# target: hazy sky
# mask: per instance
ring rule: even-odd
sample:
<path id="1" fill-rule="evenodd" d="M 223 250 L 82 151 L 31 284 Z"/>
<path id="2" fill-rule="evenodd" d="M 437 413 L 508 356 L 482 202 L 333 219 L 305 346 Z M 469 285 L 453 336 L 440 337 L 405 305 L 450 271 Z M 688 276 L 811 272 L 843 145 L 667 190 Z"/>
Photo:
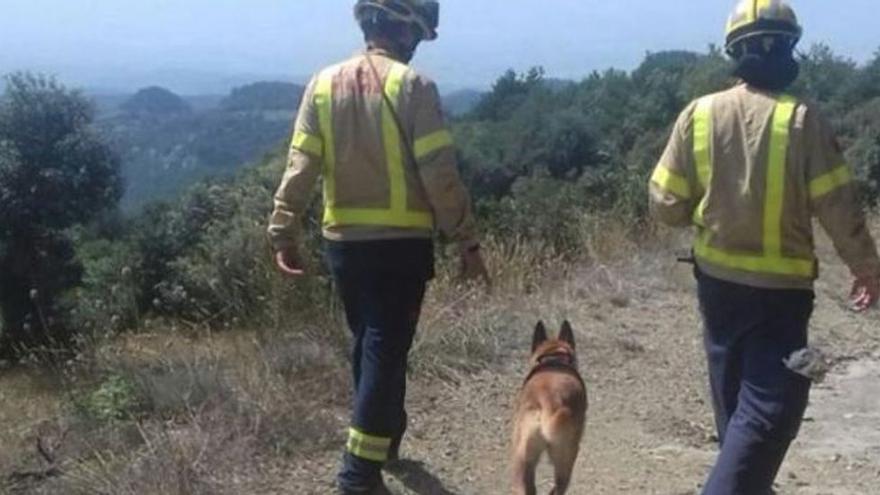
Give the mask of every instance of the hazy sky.
<path id="1" fill-rule="evenodd" d="M 24 69 L 52 72 L 70 84 L 112 89 L 162 84 L 181 92 L 225 90 L 227 85 L 264 77 L 300 78 L 359 49 L 361 35 L 351 16 L 352 0 L 0 0 L 0 73 Z M 703 50 L 711 43 L 721 43 L 725 19 L 735 0 L 442 0 L 440 40 L 422 46 L 414 64 L 437 79 L 446 90 L 464 86 L 485 87 L 506 68 L 521 70 L 541 64 L 551 76 L 574 78 L 611 66 L 630 69 L 648 52 L 669 49 Z M 806 28 L 805 46 L 822 40 L 839 52 L 864 62 L 880 47 L 877 0 L 793 0 Z"/>

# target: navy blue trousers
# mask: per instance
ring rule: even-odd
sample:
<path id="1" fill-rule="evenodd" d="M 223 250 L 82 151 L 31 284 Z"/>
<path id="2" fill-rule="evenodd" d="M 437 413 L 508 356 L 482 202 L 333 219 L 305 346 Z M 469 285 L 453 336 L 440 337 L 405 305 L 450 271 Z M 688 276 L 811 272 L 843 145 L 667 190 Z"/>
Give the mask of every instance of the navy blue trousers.
<path id="1" fill-rule="evenodd" d="M 776 290 L 756 288 L 722 281 L 697 271 L 699 301 L 704 323 L 704 333 L 713 402 L 720 445 L 720 453 L 703 491 L 703 495 L 772 495 L 772 486 L 790 445 L 797 435 L 809 399 L 810 381 L 788 369 L 782 360 L 808 345 L 808 324 L 813 310 L 814 292 L 807 290 Z"/>
<path id="2" fill-rule="evenodd" d="M 354 402 L 351 427 L 373 439 L 389 439 L 392 445 L 371 450 L 389 455 L 398 448 L 406 428 L 407 418 L 405 410 L 406 376 L 409 352 L 413 341 L 428 280 L 433 277 L 433 246 L 431 240 L 407 240 L 356 242 L 328 242 L 326 251 L 328 262 L 344 306 L 347 321 L 352 334 L 352 361 Z M 340 487 L 348 493 L 368 492 L 381 483 L 381 469 L 385 461 L 360 455 L 349 443 L 338 479 Z"/>

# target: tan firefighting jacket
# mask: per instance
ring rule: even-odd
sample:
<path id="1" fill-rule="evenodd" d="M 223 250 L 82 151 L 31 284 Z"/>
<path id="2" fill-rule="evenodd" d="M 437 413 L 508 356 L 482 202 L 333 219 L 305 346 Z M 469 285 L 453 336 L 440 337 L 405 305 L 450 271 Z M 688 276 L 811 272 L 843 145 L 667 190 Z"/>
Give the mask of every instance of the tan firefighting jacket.
<path id="1" fill-rule="evenodd" d="M 286 171 L 275 196 L 275 206 L 268 231 L 274 247 L 279 250 L 295 243 L 317 177 L 322 176 L 324 201 L 323 234 L 330 240 L 350 241 L 432 237 L 435 228 L 464 247 L 476 244 L 476 230 L 469 196 L 459 176 L 452 138 L 442 115 L 440 99 L 435 84 L 381 50 L 372 49 L 368 52 L 379 77 L 375 76 L 366 55 L 362 54 L 322 71 L 314 77 L 306 89 L 296 122 Z M 393 105 L 403 129 L 401 133 L 382 91 Z"/>
<path id="2" fill-rule="evenodd" d="M 702 98 L 691 104 L 680 116 L 666 149 L 650 181 L 650 194 L 653 214 L 661 221 L 672 226 L 696 225 L 697 234 L 694 251 L 698 266 L 709 275 L 727 281 L 765 288 L 810 288 L 818 273 L 818 264 L 815 256 L 812 219 L 816 217 L 832 239 L 839 254 L 856 276 L 880 275 L 880 260 L 858 201 L 852 173 L 829 124 L 816 110 L 792 97 L 767 93 L 741 83 L 730 90 Z"/>

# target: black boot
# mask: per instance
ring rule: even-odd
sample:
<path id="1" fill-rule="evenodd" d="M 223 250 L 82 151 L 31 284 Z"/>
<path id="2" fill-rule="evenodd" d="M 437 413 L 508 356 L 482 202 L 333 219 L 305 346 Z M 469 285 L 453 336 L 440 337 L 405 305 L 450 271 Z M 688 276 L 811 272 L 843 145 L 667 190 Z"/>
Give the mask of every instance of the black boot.
<path id="1" fill-rule="evenodd" d="M 337 491 L 337 495 L 393 495 L 388 489 L 384 483 L 381 479 L 378 485 L 366 491 L 354 490 L 339 488 Z"/>

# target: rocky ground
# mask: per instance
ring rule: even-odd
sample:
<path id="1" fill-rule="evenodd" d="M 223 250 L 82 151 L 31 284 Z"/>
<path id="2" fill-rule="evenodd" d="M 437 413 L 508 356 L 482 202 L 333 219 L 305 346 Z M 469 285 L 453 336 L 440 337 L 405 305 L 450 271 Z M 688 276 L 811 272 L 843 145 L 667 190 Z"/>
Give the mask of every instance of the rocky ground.
<path id="1" fill-rule="evenodd" d="M 588 425 L 570 494 L 577 495 L 697 495 L 716 453 L 692 280 L 686 267 L 674 267 L 669 258 L 634 254 L 629 264 L 585 269 L 572 275 L 556 292 L 511 307 L 512 320 L 520 323 L 501 336 L 506 354 L 501 364 L 454 384 L 417 381 L 410 396 L 411 432 L 404 453 L 407 460 L 386 476 L 392 489 L 401 494 L 484 495 L 508 493 L 507 447 L 512 400 L 523 378 L 531 325 L 539 318 L 555 322 L 567 317 L 577 326 L 582 366 L 591 399 Z M 826 252 L 825 272 L 818 288 L 817 309 L 812 328 L 813 342 L 828 353 L 835 365 L 825 382 L 815 388 L 802 434 L 780 474 L 777 490 L 781 495 L 866 495 L 880 493 L 880 315 L 876 310 L 867 316 L 851 314 L 845 303 L 849 279 L 845 269 Z M 293 493 L 328 494 L 339 454 L 329 452 L 307 459 L 292 475 Z M 549 466 L 542 466 L 541 491 L 548 494 L 551 484 Z"/>
<path id="2" fill-rule="evenodd" d="M 617 262 L 569 271 L 546 290 L 527 290 L 491 298 L 497 320 L 491 327 L 495 359 L 472 362 L 477 372 L 452 374 L 442 379 L 418 372 L 411 382 L 409 399 L 410 427 L 401 462 L 385 475 L 393 492 L 399 495 L 491 495 L 508 493 L 508 448 L 512 403 L 526 372 L 526 352 L 534 323 L 543 318 L 552 328 L 567 318 L 576 327 L 582 369 L 590 396 L 588 425 L 570 494 L 575 495 L 697 495 L 715 456 L 714 435 L 692 278 L 687 266 L 677 265 L 670 254 L 645 253 L 634 247 Z M 880 493 L 880 310 L 857 316 L 846 308 L 849 275 L 826 248 L 823 276 L 817 288 L 817 310 L 813 320 L 812 341 L 829 355 L 834 365 L 825 382 L 815 388 L 804 429 L 777 481 L 780 495 L 868 495 Z M 239 455 L 226 464 L 211 464 L 212 452 L 198 451 L 191 463 L 204 483 L 176 489 L 173 493 L 331 495 L 348 413 L 341 399 L 320 414 L 333 419 L 329 437 L 338 426 L 338 441 L 328 441 L 285 455 Z M 27 436 L 35 424 L 60 412 L 59 391 L 33 374 L 14 372 L 0 377 L 0 442 Z M 64 493 L 62 478 L 56 484 L 39 482 L 13 493 Z M 435 330 L 455 304 L 426 316 Z M 549 465 L 540 470 L 541 493 L 548 493 L 551 487 Z M 133 484 L 124 490 L 100 492 L 116 494 L 163 493 L 161 488 L 147 492 Z M 14 465 L 16 452 L 0 448 L 0 465 Z M 197 423 L 186 435 L 199 433 Z"/>

